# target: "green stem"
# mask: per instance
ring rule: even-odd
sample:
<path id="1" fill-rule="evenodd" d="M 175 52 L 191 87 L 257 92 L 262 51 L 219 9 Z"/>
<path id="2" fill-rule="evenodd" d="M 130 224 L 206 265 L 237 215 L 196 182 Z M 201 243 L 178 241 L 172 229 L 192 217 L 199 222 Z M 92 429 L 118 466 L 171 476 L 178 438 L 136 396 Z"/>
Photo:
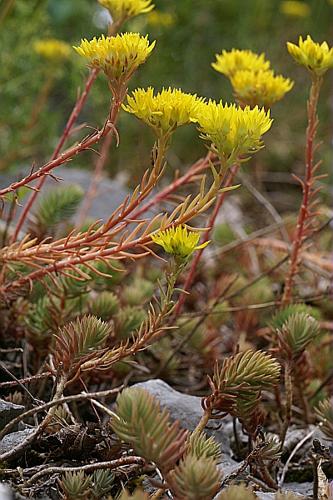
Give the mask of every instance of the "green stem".
<path id="1" fill-rule="evenodd" d="M 209 410 L 205 410 L 205 411 L 199 422 L 193 432 L 192 435 L 193 436 L 202 432 L 203 432 L 211 416 L 211 411 Z"/>

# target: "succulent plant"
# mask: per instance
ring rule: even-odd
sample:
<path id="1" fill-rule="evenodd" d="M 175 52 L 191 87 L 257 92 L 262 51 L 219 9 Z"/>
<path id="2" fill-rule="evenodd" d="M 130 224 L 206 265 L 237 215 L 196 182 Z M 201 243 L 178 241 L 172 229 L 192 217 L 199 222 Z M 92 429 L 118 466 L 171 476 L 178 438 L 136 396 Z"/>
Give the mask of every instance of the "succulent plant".
<path id="1" fill-rule="evenodd" d="M 59 331 L 56 336 L 56 340 L 53 353 L 56 366 L 61 365 L 69 378 L 78 370 L 81 365 L 88 360 L 92 361 L 95 358 L 101 353 L 106 340 L 111 332 L 111 326 L 108 324 L 93 316 L 83 316 L 59 329 Z"/>
<path id="2" fill-rule="evenodd" d="M 87 499 L 87 495 L 90 490 L 91 482 L 90 476 L 84 475 L 86 474 L 82 471 L 78 472 L 66 472 L 63 477 L 60 481 L 60 486 L 63 491 L 65 495 L 65 500 Z"/>
<path id="3" fill-rule="evenodd" d="M 46 194 L 41 199 L 34 215 L 34 223 L 29 229 L 40 238 L 54 234 L 56 228 L 59 224 L 69 220 L 75 213 L 83 197 L 84 193 L 81 187 L 77 185 L 67 185 L 51 190 Z"/>
<path id="4" fill-rule="evenodd" d="M 123 289 L 122 296 L 129 306 L 142 306 L 146 302 L 152 298 L 154 291 L 154 285 L 152 282 L 142 278 L 136 277 L 133 282 L 128 285 Z"/>
<path id="5" fill-rule="evenodd" d="M 323 432 L 328 439 L 333 440 L 333 403 L 332 399 L 327 399 L 320 402 L 316 410 L 318 416 L 322 425 L 321 428 Z"/>
<path id="6" fill-rule="evenodd" d="M 219 494 L 218 499 L 219 500 L 256 500 L 256 496 L 252 490 L 244 485 L 231 485 L 225 489 Z"/>
<path id="7" fill-rule="evenodd" d="M 220 486 L 221 474 L 214 459 L 206 457 L 198 457 L 191 453 L 184 457 L 176 467 L 168 474 L 167 479 L 168 484 L 174 495 L 174 498 L 181 500 L 207 500 L 213 498 Z"/>
<path id="8" fill-rule="evenodd" d="M 116 295 L 112 292 L 108 291 L 103 291 L 98 294 L 95 298 L 91 299 L 88 306 L 91 314 L 104 321 L 109 321 L 118 311 L 120 306 L 119 304 L 119 300 Z"/>
<path id="9" fill-rule="evenodd" d="M 289 358 L 297 358 L 307 347 L 319 335 L 320 329 L 319 323 L 311 316 L 304 312 L 292 313 L 283 324 L 281 330 L 278 331 L 278 338 L 281 352 Z"/>
<path id="10" fill-rule="evenodd" d="M 257 418 L 258 410 L 258 406 L 262 390 L 271 388 L 278 383 L 280 375 L 280 366 L 278 362 L 268 354 L 261 351 L 248 350 L 229 357 L 224 360 L 222 367 L 216 366 L 213 378 L 210 382 L 212 390 L 212 395 L 203 400 L 203 405 L 208 411 L 222 415 L 228 413 L 235 417 L 237 417 L 247 429 L 258 424 L 252 422 Z"/>
<path id="11" fill-rule="evenodd" d="M 169 414 L 167 410 L 161 410 L 159 403 L 147 391 L 137 388 L 129 388 L 123 390 L 117 398 L 116 405 L 115 415 L 112 419 L 111 424 L 112 428 L 119 438 L 128 443 L 134 448 L 135 452 L 147 460 L 155 463 L 162 471 L 166 472 L 173 468 L 185 451 L 188 432 L 180 429 L 178 422 L 171 423 Z"/>
<path id="12" fill-rule="evenodd" d="M 202 432 L 198 433 L 192 433 L 188 441 L 187 453 L 188 453 L 198 458 L 213 458 L 216 460 L 220 459 L 221 453 L 220 446 L 213 437 L 207 437 L 205 433 Z"/>

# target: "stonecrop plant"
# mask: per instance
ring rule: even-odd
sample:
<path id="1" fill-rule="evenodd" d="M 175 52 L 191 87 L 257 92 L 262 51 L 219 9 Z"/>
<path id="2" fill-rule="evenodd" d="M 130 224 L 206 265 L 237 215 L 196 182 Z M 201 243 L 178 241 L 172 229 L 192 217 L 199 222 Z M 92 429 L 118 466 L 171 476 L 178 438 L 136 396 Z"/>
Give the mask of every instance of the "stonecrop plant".
<path id="1" fill-rule="evenodd" d="M 258 106 L 268 109 L 274 104 L 283 98 L 285 94 L 292 89 L 293 83 L 289 78 L 285 78 L 281 75 L 275 75 L 273 70 L 270 67 L 270 62 L 266 60 L 264 54 L 257 54 L 247 50 L 233 50 L 229 52 L 223 51 L 221 55 L 216 54 L 216 62 L 212 63 L 212 67 L 217 71 L 228 77 L 232 85 L 237 102 L 242 106 L 247 105 L 251 107 Z"/>
<path id="2" fill-rule="evenodd" d="M 86 79 L 52 153 L 0 188 L 2 207 L 0 233 L 0 372 L 0 479 L 29 498 L 51 494 L 64 499 L 147 499 L 172 498 L 176 500 L 255 499 L 258 491 L 270 492 L 278 499 L 294 497 L 284 489 L 289 467 L 291 479 L 300 463 L 299 448 L 317 432 L 321 434 L 301 464 L 317 491 L 333 460 L 323 441 L 333 437 L 331 336 L 333 311 L 328 299 L 333 268 L 327 250 L 329 214 L 319 193 L 324 177 L 318 174 L 322 162 L 315 160 L 319 97 L 326 72 L 333 66 L 333 47 L 300 36 L 298 46 L 288 41 L 287 50 L 295 61 L 308 70 L 310 88 L 304 174 L 297 172 L 302 200 L 293 191 L 296 214 L 278 212 L 256 174 L 266 172 L 262 151 L 280 124 L 273 107 L 298 86 L 289 78 L 275 74 L 266 55 L 236 48 L 218 53 L 212 67 L 230 80 L 235 100 L 227 103 L 223 94 L 216 100 L 198 88 L 189 93 L 167 83 L 160 89 L 138 86 L 137 72 L 144 74 L 146 60 L 154 61 L 156 41 L 150 35 L 121 30 L 134 16 L 146 16 L 155 9 L 151 0 L 98 0 L 99 7 L 107 10 L 109 23 L 105 34 L 69 44 L 53 38 L 38 39 L 32 47 L 47 69 L 67 64 L 73 59 L 86 62 Z M 101 189 L 108 184 L 107 174 L 113 147 L 120 145 L 127 126 L 147 127 L 152 152 L 141 159 L 146 169 L 133 175 L 120 203 L 110 209 L 110 200 L 102 199 Z M 98 126 L 78 122 L 98 78 L 103 89 L 105 117 Z M 203 156 L 189 166 L 174 153 L 184 127 L 192 128 L 193 140 L 202 148 Z M 85 159 L 90 181 L 84 187 L 63 181 L 61 172 L 71 171 L 74 158 Z M 51 85 L 47 78 L 35 116 L 49 95 Z M 139 141 L 131 146 L 131 155 L 143 155 Z M 97 200 L 104 206 L 99 218 L 91 208 Z M 252 214 L 253 203 L 248 197 L 252 195 L 261 208 Z M 2 418 L 2 406 L 11 416 Z M 246 208 L 239 218 L 243 198 Z"/>

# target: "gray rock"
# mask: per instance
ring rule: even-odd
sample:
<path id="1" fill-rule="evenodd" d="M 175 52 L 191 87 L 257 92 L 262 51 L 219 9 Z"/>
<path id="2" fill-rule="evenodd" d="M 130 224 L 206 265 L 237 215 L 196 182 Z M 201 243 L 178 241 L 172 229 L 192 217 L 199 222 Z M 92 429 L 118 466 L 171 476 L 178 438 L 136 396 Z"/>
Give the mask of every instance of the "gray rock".
<path id="1" fill-rule="evenodd" d="M 282 493 L 292 493 L 297 496 L 301 499 L 308 499 L 313 497 L 313 487 L 312 483 L 287 483 L 282 489 Z M 256 493 L 260 500 L 275 500 L 275 493 Z"/>
<path id="2" fill-rule="evenodd" d="M 120 204 L 128 194 L 129 192 L 122 183 L 117 180 L 108 178 L 109 177 L 104 176 L 99 184 L 97 188 L 97 194 L 92 203 L 88 216 L 95 220 L 100 219 L 105 221 Z M 91 179 L 92 175 L 91 171 L 74 168 L 68 167 L 60 167 L 55 170 L 55 174 L 62 179 L 61 184 L 78 184 L 87 192 Z M 59 184 L 49 179 L 45 187 L 50 188 L 58 187 Z"/>
<path id="3" fill-rule="evenodd" d="M 290 491 L 301 496 L 303 496 L 306 498 L 313 498 L 313 484 L 309 482 L 299 483 L 290 482 L 285 484 L 285 490 L 283 491 Z"/>
<path id="4" fill-rule="evenodd" d="M 4 400 L 0 399 L 0 430 L 4 428 L 6 424 L 19 415 L 24 412 L 25 408 L 24 406 L 15 404 Z M 1 496 L 0 499 L 1 500 Z"/>
<path id="5" fill-rule="evenodd" d="M 13 495 L 11 489 L 8 485 L 4 483 L 0 483 L 0 500 L 11 500 L 13 499 Z"/>
<path id="6" fill-rule="evenodd" d="M 129 192 L 120 181 L 110 179 L 105 176 L 99 184 L 97 190 L 97 194 L 92 203 L 89 215 L 93 220 L 101 219 L 105 221 L 108 217 L 119 205 L 122 202 Z M 77 184 L 83 188 L 86 193 L 90 184 L 92 172 L 90 171 L 77 168 L 73 168 L 69 165 L 59 167 L 54 170 L 54 175 L 62 180 L 58 182 L 48 176 L 40 196 L 41 198 L 47 190 L 56 188 L 61 185 Z M 5 186 L 25 176 L 27 172 L 19 172 L 14 176 L 3 174 L 0 177 L 0 185 Z M 14 221 L 18 218 L 19 214 L 23 207 L 17 209 Z"/>
<path id="7" fill-rule="evenodd" d="M 301 499 L 306 500 L 312 497 L 312 485 L 309 483 L 298 484 L 296 483 L 289 483 L 286 487 L 282 489 L 282 493 L 292 493 Z M 260 492 L 256 491 L 255 493 L 257 498 L 260 500 L 276 500 L 276 494 L 272 493 Z M 213 499 L 218 500 L 219 494 Z"/>
<path id="8" fill-rule="evenodd" d="M 263 500 L 275 500 L 276 496 L 275 493 L 268 493 L 260 492 L 256 492 L 256 495 L 258 499 Z M 305 499 L 304 500 L 308 497 L 306 497 L 302 494 L 289 488 L 285 489 L 283 489 L 283 493 L 292 493 L 301 499 Z"/>
<path id="9" fill-rule="evenodd" d="M 304 457 L 305 453 L 311 449 L 312 445 L 314 439 L 317 439 L 321 442 L 327 444 L 327 440 L 319 427 L 314 425 L 310 425 L 304 429 L 294 428 L 290 428 L 287 433 L 284 445 L 284 452 L 290 454 L 299 443 L 305 438 L 307 438 L 302 445 L 297 451 L 294 458 Z"/>
<path id="10" fill-rule="evenodd" d="M 24 430 L 11 433 L 6 435 L 0 442 L 0 454 L 6 453 L 19 444 L 26 438 L 35 431 L 35 429 L 29 428 Z"/>

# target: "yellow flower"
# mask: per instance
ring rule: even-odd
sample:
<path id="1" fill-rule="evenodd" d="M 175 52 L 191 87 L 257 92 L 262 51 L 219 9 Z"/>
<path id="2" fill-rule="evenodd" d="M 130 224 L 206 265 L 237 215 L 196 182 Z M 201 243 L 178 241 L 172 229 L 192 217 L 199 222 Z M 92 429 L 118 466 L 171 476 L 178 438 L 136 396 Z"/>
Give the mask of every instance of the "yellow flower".
<path id="1" fill-rule="evenodd" d="M 167 12 L 163 12 L 155 10 L 155 11 L 151 12 L 147 17 L 148 24 L 152 26 L 158 26 L 169 27 L 173 25 L 175 20 L 173 15 L 171 13 Z"/>
<path id="2" fill-rule="evenodd" d="M 123 105 L 124 110 L 133 114 L 151 127 L 152 127 L 158 137 L 165 135 L 169 135 L 178 127 L 196 121 L 196 116 L 200 106 L 203 102 L 203 99 L 191 94 L 185 93 L 178 89 L 163 89 L 155 95 L 152 86 L 147 89 L 138 89 L 133 92 L 132 95 L 127 97 L 127 105 Z"/>
<path id="3" fill-rule="evenodd" d="M 289 79 L 285 78 L 280 75 L 275 76 L 273 70 L 261 71 L 255 72 L 251 70 L 239 70 L 231 78 L 231 83 L 237 97 L 238 101 L 244 105 L 254 106 L 257 105 L 261 107 L 263 106 L 267 108 L 272 106 L 276 102 L 283 98 L 286 93 L 293 87 L 293 82 Z"/>
<path id="4" fill-rule="evenodd" d="M 223 51 L 222 54 L 216 54 L 216 62 L 212 63 L 212 67 L 217 71 L 225 75 L 229 78 L 233 76 L 236 71 L 243 70 L 251 70 L 256 72 L 260 70 L 268 70 L 270 67 L 270 62 L 265 59 L 265 54 L 257 54 L 249 50 L 243 50 L 233 49 L 230 51 Z"/>
<path id="5" fill-rule="evenodd" d="M 309 16 L 311 12 L 311 10 L 310 6 L 302 1 L 292 0 L 286 0 L 281 3 L 280 7 L 280 11 L 287 16 L 300 17 L 304 18 Z"/>
<path id="6" fill-rule="evenodd" d="M 329 48 L 327 41 L 320 44 L 313 41 L 309 35 L 304 42 L 301 36 L 299 38 L 299 43 L 298 45 L 288 42 L 287 45 L 288 50 L 292 57 L 300 64 L 308 68 L 312 72 L 319 76 L 323 75 L 329 68 L 333 67 L 333 48 Z"/>
<path id="7" fill-rule="evenodd" d="M 184 226 L 179 226 L 177 227 L 172 227 L 166 230 L 161 230 L 151 235 L 152 241 L 162 247 L 168 253 L 182 259 L 186 259 L 195 251 L 206 247 L 209 243 L 209 241 L 202 243 L 204 244 L 198 245 L 200 235 L 198 232 L 189 230 Z"/>
<path id="8" fill-rule="evenodd" d="M 125 33 L 111 37 L 106 37 L 103 35 L 98 38 L 95 37 L 89 41 L 85 39 L 82 40 L 80 46 L 74 48 L 79 54 L 87 59 L 89 66 L 103 70 L 111 82 L 126 82 L 131 76 L 138 66 L 144 63 L 154 48 L 156 42 L 149 43 L 148 36 L 144 37 L 137 33 Z"/>
<path id="9" fill-rule="evenodd" d="M 33 47 L 36 53 L 48 60 L 53 61 L 59 62 L 70 57 L 71 51 L 70 46 L 66 43 L 62 41 L 55 39 L 49 39 L 39 40 L 34 43 Z"/>
<path id="10" fill-rule="evenodd" d="M 150 0 L 98 0 L 99 3 L 104 7 L 108 9 L 111 15 L 114 22 L 119 22 L 121 23 L 129 19 L 138 15 L 150 12 L 154 7 Z"/>
<path id="11" fill-rule="evenodd" d="M 246 155 L 258 151 L 263 145 L 261 138 L 263 134 L 270 129 L 272 122 L 269 111 L 256 107 L 252 109 L 248 106 L 243 109 L 234 105 L 223 105 L 222 102 L 209 101 L 209 102 L 201 105 L 198 117 L 199 129 L 202 133 L 201 137 L 206 140 L 212 142 L 212 148 L 217 151 L 221 159 L 227 161 L 231 156 L 234 161 L 234 156 Z"/>

